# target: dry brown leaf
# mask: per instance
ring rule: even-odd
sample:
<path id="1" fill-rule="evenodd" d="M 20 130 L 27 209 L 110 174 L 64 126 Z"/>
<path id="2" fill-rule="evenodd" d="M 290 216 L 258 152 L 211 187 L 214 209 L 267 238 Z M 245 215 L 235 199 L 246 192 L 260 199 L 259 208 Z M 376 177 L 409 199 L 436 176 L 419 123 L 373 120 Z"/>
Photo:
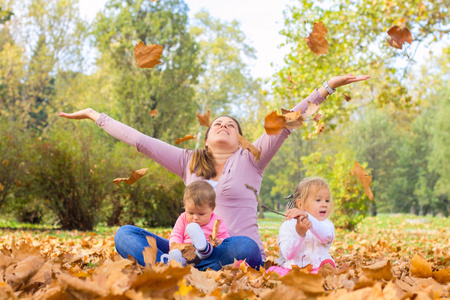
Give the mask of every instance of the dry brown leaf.
<path id="1" fill-rule="evenodd" d="M 292 76 L 290 71 L 289 74 L 286 79 L 288 82 L 292 83 Z"/>
<path id="2" fill-rule="evenodd" d="M 355 161 L 355 164 L 353 170 L 351 170 L 352 174 L 359 180 L 365 189 L 365 193 L 369 198 L 372 201 L 374 197 L 370 187 L 372 180 L 372 176 L 368 175 L 364 168 Z"/>
<path id="3" fill-rule="evenodd" d="M 284 126 L 288 129 L 297 129 L 301 127 L 302 126 L 305 119 L 303 115 L 302 116 L 301 111 L 296 111 L 298 112 L 291 112 L 284 114 L 283 115 L 286 121 L 286 126 Z"/>
<path id="4" fill-rule="evenodd" d="M 146 238 L 149 244 L 149 247 L 145 247 L 143 251 L 143 256 L 146 268 L 147 267 L 153 267 L 155 264 L 156 263 L 157 251 L 156 239 L 150 236 L 146 236 Z"/>
<path id="5" fill-rule="evenodd" d="M 375 280 L 379 280 L 383 279 L 387 281 L 389 281 L 393 279 L 393 275 L 391 269 L 391 265 L 389 260 L 385 260 L 373 264 L 369 266 L 366 266 L 362 267 L 363 273 L 366 276 L 371 279 Z"/>
<path id="6" fill-rule="evenodd" d="M 156 109 L 154 109 L 149 112 L 150 116 L 155 117 L 158 115 L 158 110 Z"/>
<path id="7" fill-rule="evenodd" d="M 323 285 L 325 280 L 320 275 L 314 274 L 310 274 L 302 272 L 299 268 L 293 268 L 291 271 L 280 279 L 285 285 L 295 287 L 303 292 L 307 296 L 316 296 L 320 295 L 325 292 Z"/>
<path id="8" fill-rule="evenodd" d="M 311 32 L 309 36 L 305 38 L 306 41 L 308 46 L 312 52 L 316 55 L 324 54 L 328 52 L 328 42 L 324 36 L 327 32 L 327 31 L 326 27 L 321 23 L 323 22 L 317 22 L 319 23 L 314 23 L 312 32 Z"/>
<path id="9" fill-rule="evenodd" d="M 201 291 L 206 294 L 212 293 L 218 286 L 218 285 L 215 279 L 210 277 L 210 275 L 206 272 L 199 271 L 199 270 L 195 268 L 191 268 L 191 273 L 187 276 L 187 280 L 189 284 L 194 286 Z"/>
<path id="10" fill-rule="evenodd" d="M 211 123 L 210 122 L 210 111 L 209 109 L 204 113 L 206 114 L 201 115 L 201 114 L 197 112 L 197 118 L 200 125 L 204 127 L 210 127 Z"/>
<path id="11" fill-rule="evenodd" d="M 4 279 L 9 284 L 15 289 L 19 287 L 35 275 L 44 264 L 46 260 L 40 256 L 31 256 L 20 261 L 16 264 L 11 265 L 5 270 L 5 274 Z"/>
<path id="12" fill-rule="evenodd" d="M 171 246 L 171 250 L 175 249 L 179 249 L 182 253 L 182 255 L 187 261 L 191 261 L 195 259 L 196 256 L 195 251 L 195 247 L 191 244 L 172 243 Z"/>
<path id="13" fill-rule="evenodd" d="M 317 134 L 321 134 L 324 130 L 324 124 L 318 124 L 317 129 Z"/>
<path id="14" fill-rule="evenodd" d="M 343 94 L 344 98 L 346 101 L 350 101 L 351 99 L 352 98 L 344 93 Z"/>
<path id="15" fill-rule="evenodd" d="M 302 114 L 303 118 L 306 119 L 310 117 L 318 112 L 320 108 L 319 105 L 314 104 L 310 102 L 308 102 L 308 106 L 306 111 L 303 113 Z"/>
<path id="16" fill-rule="evenodd" d="M 136 63 L 138 67 L 143 68 L 152 68 L 158 64 L 162 62 L 159 60 L 162 54 L 163 48 L 162 46 L 156 44 L 147 46 L 141 41 L 134 47 L 134 54 L 136 59 Z"/>
<path id="17" fill-rule="evenodd" d="M 279 115 L 278 115 L 277 111 L 274 111 L 268 115 L 265 119 L 264 126 L 265 130 L 268 135 L 276 135 L 280 133 L 282 129 L 286 127 L 286 121 L 284 117 Z"/>
<path id="18" fill-rule="evenodd" d="M 323 116 L 322 114 L 318 114 L 318 113 L 314 115 L 313 121 L 317 122 L 317 124 L 320 120 L 321 118 L 322 120 Z"/>
<path id="19" fill-rule="evenodd" d="M 450 281 L 450 267 L 447 268 L 432 272 L 432 277 L 437 281 L 441 283 L 449 283 Z"/>
<path id="20" fill-rule="evenodd" d="M 0 183 L 0 191 L 1 193 L 4 189 L 4 186 Z"/>
<path id="21" fill-rule="evenodd" d="M 428 263 L 426 259 L 423 258 L 416 254 L 415 253 L 411 261 L 411 265 L 410 270 L 411 274 L 417 277 L 422 278 L 427 278 L 432 276 L 432 271 L 431 266 L 432 268 L 432 263 Z"/>
<path id="22" fill-rule="evenodd" d="M 183 138 L 179 138 L 175 140 L 175 142 L 176 144 L 180 144 L 181 143 L 192 139 L 195 140 L 195 136 L 193 136 L 189 134 L 185 135 Z"/>
<path id="23" fill-rule="evenodd" d="M 261 154 L 261 151 L 256 148 L 253 144 L 249 142 L 244 138 L 236 131 L 237 136 L 242 148 L 248 150 L 254 155 L 256 163 L 257 162 L 259 162 Z"/>
<path id="24" fill-rule="evenodd" d="M 135 183 L 144 176 L 148 168 L 144 168 L 142 169 L 141 169 L 133 171 L 129 178 L 117 178 L 113 180 L 113 183 L 117 185 L 119 188 L 120 182 L 124 182 L 129 185 L 131 185 Z"/>
<path id="25" fill-rule="evenodd" d="M 78 298 L 85 299 L 95 298 L 95 297 L 101 296 L 105 297 L 108 294 L 105 288 L 100 286 L 94 282 L 89 279 L 83 280 L 67 274 L 61 273 L 58 277 L 58 281 L 59 281 L 64 290 L 73 290 L 77 292 Z"/>
<path id="26" fill-rule="evenodd" d="M 403 45 L 405 42 L 411 44 L 413 40 L 412 36 L 410 32 L 406 26 L 402 25 L 404 26 L 394 26 L 388 30 L 388 35 L 392 38 L 387 40 L 390 46 L 398 49 L 402 49 Z"/>
<path id="27" fill-rule="evenodd" d="M 327 263 L 326 263 L 319 269 L 318 274 L 324 278 L 325 278 L 331 275 L 331 276 L 336 275 L 337 271 L 331 264 Z"/>

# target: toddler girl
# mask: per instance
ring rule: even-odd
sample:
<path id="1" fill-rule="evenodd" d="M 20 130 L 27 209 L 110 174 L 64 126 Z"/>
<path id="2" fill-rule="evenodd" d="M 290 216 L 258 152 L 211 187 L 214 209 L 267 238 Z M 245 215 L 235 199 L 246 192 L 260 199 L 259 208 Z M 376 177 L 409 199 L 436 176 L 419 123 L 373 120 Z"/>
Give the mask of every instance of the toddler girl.
<path id="1" fill-rule="evenodd" d="M 218 216 L 213 213 L 215 206 L 215 201 L 216 195 L 213 187 L 208 183 L 204 181 L 194 181 L 186 187 L 183 199 L 185 212 L 180 215 L 175 224 L 169 239 L 170 247 L 174 243 L 181 243 L 183 244 L 192 243 L 196 250 L 196 254 L 200 260 L 204 260 L 211 256 L 214 248 L 208 240 L 213 231 L 215 220 L 221 220 L 219 230 L 216 237 L 221 241 L 229 237 L 229 233 L 223 220 Z M 173 249 L 167 254 L 161 256 L 162 262 L 166 256 L 170 260 L 174 260 L 180 263 L 184 266 L 187 260 L 181 255 L 181 251 L 177 249 Z"/>
<path id="2" fill-rule="evenodd" d="M 274 271 L 283 276 L 289 272 L 293 265 L 304 267 L 309 264 L 312 264 L 314 270 L 310 273 L 317 273 L 320 267 L 327 263 L 331 264 L 335 269 L 335 264 L 329 253 L 329 249 L 334 239 L 334 226 L 332 222 L 327 219 L 331 210 L 331 197 L 328 185 L 323 179 L 315 177 L 316 178 L 306 178 L 297 185 L 292 201 L 294 209 L 289 209 L 286 213 L 287 220 L 281 226 L 279 231 L 278 242 L 280 249 L 280 258 L 275 261 L 280 265 L 270 267 L 267 271 Z"/>

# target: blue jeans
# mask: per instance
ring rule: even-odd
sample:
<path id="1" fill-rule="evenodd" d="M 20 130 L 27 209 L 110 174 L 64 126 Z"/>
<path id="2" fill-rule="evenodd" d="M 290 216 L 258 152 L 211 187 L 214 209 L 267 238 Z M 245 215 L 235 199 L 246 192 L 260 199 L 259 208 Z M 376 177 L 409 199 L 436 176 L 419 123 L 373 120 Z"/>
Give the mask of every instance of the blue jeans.
<path id="1" fill-rule="evenodd" d="M 234 259 L 241 260 L 245 260 L 253 268 L 259 269 L 263 263 L 260 250 L 256 242 L 249 238 L 244 236 L 236 236 L 225 239 L 222 244 L 214 248 L 212 255 L 194 266 L 200 270 L 205 270 L 208 268 L 218 271 L 225 265 L 233 263 Z M 139 264 L 144 265 L 143 251 L 145 247 L 150 247 L 145 236 L 150 236 L 156 239 L 157 253 L 156 261 L 160 261 L 161 255 L 169 252 L 169 241 L 150 232 L 135 226 L 129 225 L 125 225 L 118 229 L 115 236 L 115 246 L 117 251 L 122 257 L 126 258 L 130 255 L 137 260 Z"/>

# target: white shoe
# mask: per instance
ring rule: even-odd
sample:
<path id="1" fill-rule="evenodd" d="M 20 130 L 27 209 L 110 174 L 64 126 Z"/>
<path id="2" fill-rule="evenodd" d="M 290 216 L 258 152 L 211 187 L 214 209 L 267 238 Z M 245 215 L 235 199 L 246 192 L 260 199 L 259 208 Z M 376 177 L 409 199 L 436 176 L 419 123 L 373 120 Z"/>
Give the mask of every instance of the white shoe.
<path id="1" fill-rule="evenodd" d="M 196 223 L 189 223 L 186 227 L 186 231 L 189 236 L 191 240 L 193 245 L 197 250 L 202 251 L 207 247 L 207 241 L 205 235 L 200 226 Z"/>

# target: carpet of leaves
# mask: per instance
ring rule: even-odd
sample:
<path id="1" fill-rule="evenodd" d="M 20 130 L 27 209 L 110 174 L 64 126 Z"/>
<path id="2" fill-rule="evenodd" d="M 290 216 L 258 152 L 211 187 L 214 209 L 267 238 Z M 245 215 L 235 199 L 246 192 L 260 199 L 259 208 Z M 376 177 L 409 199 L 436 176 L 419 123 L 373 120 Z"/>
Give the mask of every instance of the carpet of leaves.
<path id="1" fill-rule="evenodd" d="M 114 250 L 113 231 L 102 234 L 80 232 L 0 230 L 0 299 L 193 299 L 203 298 L 214 299 L 406 299 L 437 299 L 450 297 L 450 240 L 448 227 L 437 226 L 432 222 L 423 223 L 419 220 L 407 229 L 405 224 L 393 224 L 396 226 L 382 226 L 375 220 L 366 227 L 354 232 L 337 230 L 331 253 L 336 262 L 337 269 L 321 269 L 318 275 L 309 274 L 308 268 L 295 269 L 281 279 L 276 273 L 267 274 L 263 269 L 257 271 L 242 264 L 226 266 L 220 271 L 199 271 L 194 268 L 160 264 L 143 268 L 133 261 L 121 258 Z M 279 254 L 275 231 L 262 229 L 263 242 L 268 254 L 267 268 Z M 170 230 L 153 230 L 160 235 L 167 237 Z"/>

